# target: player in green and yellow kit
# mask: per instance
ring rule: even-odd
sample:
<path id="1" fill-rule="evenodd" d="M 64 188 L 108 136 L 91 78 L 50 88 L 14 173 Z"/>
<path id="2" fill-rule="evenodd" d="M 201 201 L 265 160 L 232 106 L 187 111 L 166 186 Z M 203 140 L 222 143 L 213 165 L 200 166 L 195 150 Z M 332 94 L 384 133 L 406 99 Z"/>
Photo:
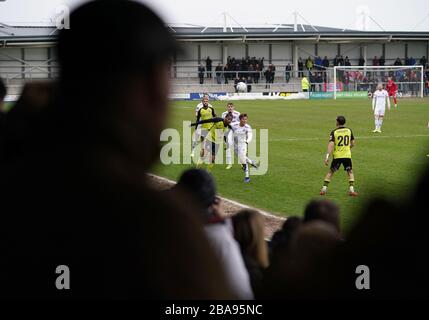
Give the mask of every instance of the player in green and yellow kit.
<path id="1" fill-rule="evenodd" d="M 204 149 L 211 155 L 211 162 L 209 165 L 210 169 L 215 161 L 215 157 L 220 145 L 223 143 L 224 139 L 223 139 L 225 132 L 229 129 L 231 129 L 230 124 L 233 118 L 232 113 L 228 113 L 224 118 L 217 117 L 209 119 L 197 121 L 196 123 L 191 124 L 191 126 L 196 126 L 200 125 L 208 127 L 208 132 L 205 138 L 203 145 Z"/>
<path id="2" fill-rule="evenodd" d="M 336 124 L 337 128 L 331 132 L 326 157 L 324 162 L 327 167 L 330 155 L 332 153 L 333 158 L 330 169 L 325 178 L 323 187 L 320 192 L 320 195 L 326 195 L 328 184 L 329 184 L 334 173 L 343 165 L 344 169 L 347 173 L 349 180 L 349 196 L 356 196 L 359 194 L 354 191 L 354 175 L 352 170 L 351 149 L 354 146 L 355 142 L 352 130 L 344 126 L 346 119 L 342 116 L 338 116 L 336 119 Z"/>

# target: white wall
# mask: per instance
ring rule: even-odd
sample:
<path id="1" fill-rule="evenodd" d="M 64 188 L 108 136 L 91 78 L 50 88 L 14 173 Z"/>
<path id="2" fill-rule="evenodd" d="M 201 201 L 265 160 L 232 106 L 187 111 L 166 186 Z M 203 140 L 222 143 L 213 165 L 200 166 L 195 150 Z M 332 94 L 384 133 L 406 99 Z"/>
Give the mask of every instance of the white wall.
<path id="1" fill-rule="evenodd" d="M 18 48 L 0 48 L 0 76 L 3 78 L 9 78 L 13 75 L 22 71 L 21 67 L 17 65 L 21 64 L 13 58 L 20 59 L 21 59 L 21 50 Z"/>
<path id="2" fill-rule="evenodd" d="M 24 51 L 24 60 L 27 61 L 30 66 L 24 68 L 26 73 L 24 78 L 36 79 L 45 78 L 49 78 L 48 71 L 48 67 L 40 67 L 43 66 L 47 66 L 46 60 L 48 59 L 48 52 L 47 48 L 26 48 Z M 38 68 L 30 67 L 35 65 L 35 66 L 39 66 Z"/>
<path id="3" fill-rule="evenodd" d="M 233 58 L 240 59 L 243 57 L 245 57 L 245 46 L 243 43 L 237 44 L 228 43 L 227 46 L 228 47 L 227 52 L 227 56 L 231 56 Z"/>
<path id="4" fill-rule="evenodd" d="M 379 57 L 382 56 L 382 44 L 378 44 L 368 44 L 367 47 L 367 59 L 366 64 L 368 65 L 372 65 L 372 61 L 376 55 L 377 58 L 381 58 Z"/>
<path id="5" fill-rule="evenodd" d="M 249 44 L 248 47 L 248 52 L 250 57 L 256 57 L 257 59 L 260 58 L 265 57 L 265 59 L 267 59 L 269 54 L 269 45 L 265 43 L 261 44 Z"/>
<path id="6" fill-rule="evenodd" d="M 305 60 L 310 56 L 312 56 L 312 58 L 315 54 L 315 44 L 310 44 L 298 43 L 298 57 L 300 57 L 304 60 Z"/>
<path id="7" fill-rule="evenodd" d="M 288 63 L 292 64 L 293 63 L 292 58 L 292 43 L 288 42 L 289 43 L 276 44 L 272 44 L 272 63 L 277 66 L 281 66 L 280 67 L 276 67 L 276 70 L 285 70 L 284 66 Z"/>
<path id="8" fill-rule="evenodd" d="M 401 42 L 393 42 L 389 43 L 386 43 L 385 47 L 385 51 L 386 57 L 385 56 L 386 64 L 387 65 L 393 65 L 395 61 L 398 57 L 404 62 L 403 60 L 405 56 L 405 43 Z"/>
<path id="9" fill-rule="evenodd" d="M 201 59 L 204 65 L 205 65 L 205 61 L 208 55 L 212 61 L 213 66 L 218 65 L 216 64 L 223 61 L 221 61 L 222 55 L 222 48 L 221 44 L 213 43 L 202 43 L 201 46 Z"/>
<path id="10" fill-rule="evenodd" d="M 422 56 L 426 56 L 427 59 L 427 42 L 408 42 L 408 57 L 413 57 L 418 63 Z"/>
<path id="11" fill-rule="evenodd" d="M 337 54 L 337 46 L 336 44 L 332 44 L 320 43 L 318 45 L 318 56 L 319 56 L 323 59 L 326 55 L 328 59 L 329 59 L 331 64 L 333 59 Z"/>
<path id="12" fill-rule="evenodd" d="M 343 55 L 343 58 L 348 57 L 352 65 L 358 65 L 358 63 L 360 56 L 360 45 L 361 44 L 358 43 L 354 44 L 341 44 L 340 47 L 340 54 Z"/>
<path id="13" fill-rule="evenodd" d="M 198 45 L 191 43 L 185 43 L 181 45 L 182 52 L 177 56 L 177 60 L 176 64 L 177 68 L 177 77 L 188 77 L 190 72 L 195 73 L 191 76 L 195 77 L 197 76 L 198 52 Z"/>

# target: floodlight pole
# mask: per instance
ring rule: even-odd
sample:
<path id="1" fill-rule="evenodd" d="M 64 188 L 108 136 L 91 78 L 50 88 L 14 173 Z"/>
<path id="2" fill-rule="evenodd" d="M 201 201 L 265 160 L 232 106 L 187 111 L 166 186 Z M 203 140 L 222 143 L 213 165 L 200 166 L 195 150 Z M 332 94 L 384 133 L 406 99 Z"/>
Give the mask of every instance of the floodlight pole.
<path id="1" fill-rule="evenodd" d="M 294 32 L 297 32 L 297 22 L 298 12 L 296 11 L 293 12 L 294 18 Z"/>

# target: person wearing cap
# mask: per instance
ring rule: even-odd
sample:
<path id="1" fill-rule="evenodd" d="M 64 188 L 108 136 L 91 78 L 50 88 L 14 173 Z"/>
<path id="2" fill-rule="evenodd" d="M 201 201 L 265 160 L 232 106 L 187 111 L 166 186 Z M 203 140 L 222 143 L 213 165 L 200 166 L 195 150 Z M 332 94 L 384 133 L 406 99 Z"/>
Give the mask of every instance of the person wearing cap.
<path id="1" fill-rule="evenodd" d="M 180 177 L 177 184 L 174 188 L 185 191 L 191 195 L 200 208 L 199 215 L 205 225 L 204 229 L 209 241 L 224 269 L 234 294 L 241 299 L 253 299 L 254 297 L 250 282 L 250 278 L 241 253 L 239 245 L 234 238 L 231 219 L 225 217 L 222 207 L 222 200 L 216 195 L 216 185 L 214 179 L 211 174 L 204 170 L 198 169 L 191 169 L 184 172 Z"/>

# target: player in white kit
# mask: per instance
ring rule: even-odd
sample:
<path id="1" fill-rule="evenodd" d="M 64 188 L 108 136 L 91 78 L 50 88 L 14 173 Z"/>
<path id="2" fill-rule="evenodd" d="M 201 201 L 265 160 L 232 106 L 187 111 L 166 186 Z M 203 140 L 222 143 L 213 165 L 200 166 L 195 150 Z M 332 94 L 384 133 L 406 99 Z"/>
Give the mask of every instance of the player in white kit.
<path id="1" fill-rule="evenodd" d="M 391 108 L 390 103 L 389 96 L 387 91 L 383 89 L 383 85 L 378 83 L 377 88 L 377 89 L 373 94 L 372 104 L 372 108 L 374 112 L 375 124 L 375 129 L 372 131 L 375 133 L 381 133 L 381 127 L 383 122 L 384 114 L 385 116 L 386 100 L 389 112 Z"/>
<path id="2" fill-rule="evenodd" d="M 226 169 L 231 169 L 232 165 L 232 153 L 234 149 L 234 144 L 236 144 L 236 137 L 234 137 L 232 129 L 225 133 L 226 155 L 226 159 L 227 165 Z M 238 124 L 240 120 L 239 121 L 240 112 L 234 110 L 234 105 L 231 101 L 227 105 L 227 111 L 223 112 L 222 114 L 222 118 L 226 118 L 225 117 L 228 113 L 232 113 L 233 117 L 233 119 L 230 126 L 234 126 Z"/>
<path id="3" fill-rule="evenodd" d="M 251 126 L 247 124 L 248 117 L 247 114 L 240 114 L 239 119 L 240 121 L 232 127 L 237 143 L 235 152 L 238 154 L 239 162 L 242 166 L 242 167 L 245 172 L 245 177 L 244 182 L 250 182 L 249 171 L 249 165 L 254 166 L 252 167 L 258 168 L 258 165 L 253 161 L 247 157 L 248 145 L 252 139 L 252 130 Z"/>

